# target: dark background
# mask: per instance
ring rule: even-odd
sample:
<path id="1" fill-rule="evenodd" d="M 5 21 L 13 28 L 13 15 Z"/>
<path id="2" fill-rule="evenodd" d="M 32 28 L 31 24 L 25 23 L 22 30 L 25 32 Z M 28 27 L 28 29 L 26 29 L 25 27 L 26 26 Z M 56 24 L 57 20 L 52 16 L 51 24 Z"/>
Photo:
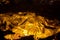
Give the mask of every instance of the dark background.
<path id="1" fill-rule="evenodd" d="M 44 1 L 40 0 L 8 0 L 11 2 L 7 4 L 4 3 L 6 2 L 1 2 L 0 7 L 0 13 L 4 13 L 13 12 L 13 13 L 22 11 L 23 12 L 27 12 L 27 11 L 31 12 L 35 12 L 37 14 L 35 15 L 40 15 L 45 17 L 49 19 L 56 19 L 60 20 L 60 1 L 58 0 L 54 1 L 56 0 L 53 0 L 53 2 L 49 2 L 52 0 L 42 0 Z M 4 32 L 0 30 L 0 38 L 1 40 L 5 40 L 3 37 L 5 34 L 12 33 L 7 31 L 5 32 Z M 30 37 L 26 37 L 19 39 L 22 40 L 33 40 L 33 37 L 29 36 Z M 55 38 L 55 35 L 52 36 L 45 39 L 39 39 L 42 40 L 50 40 L 48 39 L 53 40 L 51 39 Z M 56 34 L 58 36 L 56 36 L 58 39 L 59 40 L 60 39 L 59 34 L 60 36 L 60 33 Z"/>
<path id="2" fill-rule="evenodd" d="M 58 19 L 60 20 L 60 1 L 58 0 L 53 0 L 53 2 L 50 1 L 52 0 L 42 0 L 44 1 L 40 0 L 9 0 L 9 3 L 5 4 L 5 2 L 1 2 L 0 7 L 0 13 L 3 12 L 14 12 L 25 11 L 36 12 L 36 14 L 44 16 L 50 19 L 55 19 L 53 18 Z"/>

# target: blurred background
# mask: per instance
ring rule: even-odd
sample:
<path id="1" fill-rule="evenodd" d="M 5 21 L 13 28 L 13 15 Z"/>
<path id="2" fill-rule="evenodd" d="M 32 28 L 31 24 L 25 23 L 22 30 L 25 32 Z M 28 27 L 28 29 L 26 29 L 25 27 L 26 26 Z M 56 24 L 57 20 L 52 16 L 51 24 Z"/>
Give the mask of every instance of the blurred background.
<path id="1" fill-rule="evenodd" d="M 40 15 L 45 17 L 49 19 L 56 19 L 60 20 L 60 0 L 0 0 L 0 13 L 5 13 L 14 12 L 12 13 L 21 12 L 27 12 L 27 11 L 31 12 L 35 12 L 37 14 L 35 15 Z M 54 35 L 45 39 L 42 39 L 43 40 L 50 40 L 48 39 L 52 40 L 52 38 L 55 38 Z M 4 39 L 3 38 L 2 36 L 4 35 L 4 32 L 0 31 L 0 35 L 2 35 L 0 38 L 0 39 Z M 58 35 L 60 35 L 60 33 L 57 34 L 57 36 L 58 40 L 60 39 L 60 37 Z M 22 40 L 25 40 L 27 37 L 24 39 L 23 37 Z M 30 39 L 33 40 L 33 39 L 29 37 L 29 39 L 28 40 Z M 6 33 L 8 32 L 7 30 Z M 1 34 L 1 32 L 2 32 L 2 33 Z M 11 33 L 11 32 L 10 31 L 10 33 Z M 40 39 L 40 40 L 41 40 L 41 39 Z"/>
<path id="2" fill-rule="evenodd" d="M 59 17 L 60 11 L 60 0 L 0 0 L 0 13 L 3 12 L 15 12 L 24 11 L 25 12 L 26 11 L 35 12 L 39 15 L 40 15 L 50 18 L 50 19 L 54 19 L 55 18 L 60 20 L 60 15 Z M 51 17 L 52 17 L 53 18 L 51 18 Z"/>

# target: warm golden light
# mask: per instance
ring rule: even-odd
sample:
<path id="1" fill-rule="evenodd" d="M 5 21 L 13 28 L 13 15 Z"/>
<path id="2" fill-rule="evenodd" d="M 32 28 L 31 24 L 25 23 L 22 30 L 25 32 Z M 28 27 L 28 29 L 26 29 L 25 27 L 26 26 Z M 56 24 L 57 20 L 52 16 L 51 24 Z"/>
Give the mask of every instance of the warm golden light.
<path id="1" fill-rule="evenodd" d="M 8 34 L 3 37 L 7 39 L 13 40 L 13 39 L 20 39 L 21 37 L 30 36 L 30 35 L 34 35 L 34 38 L 35 40 L 38 40 L 38 38 L 46 38 L 46 37 L 52 36 L 53 34 L 60 32 L 60 25 L 57 26 L 57 25 L 55 25 L 54 23 L 51 22 L 54 22 L 54 20 L 50 20 L 45 18 L 46 17 L 38 16 L 35 13 L 31 13 L 31 12 L 18 12 L 18 14 L 12 14 L 12 16 L 9 15 L 9 14 L 0 14 L 0 24 L 5 23 L 6 24 L 6 27 L 5 28 L 2 27 L 0 28 L 2 31 L 11 30 L 13 33 L 15 33 L 15 34 Z M 54 30 L 50 28 L 56 28 Z M 9 26 L 9 25 L 11 25 Z M 13 27 L 11 28 L 11 27 Z M 3 20 L 3 21 L 2 20 Z M 1 21 L 2 21 L 2 22 Z M 5 22 L 6 22 L 6 23 Z M 56 23 L 56 22 L 55 22 Z M 52 23 L 52 24 L 51 24 Z M 52 24 L 53 24 L 53 25 Z M 56 32 L 55 32 L 56 31 Z"/>

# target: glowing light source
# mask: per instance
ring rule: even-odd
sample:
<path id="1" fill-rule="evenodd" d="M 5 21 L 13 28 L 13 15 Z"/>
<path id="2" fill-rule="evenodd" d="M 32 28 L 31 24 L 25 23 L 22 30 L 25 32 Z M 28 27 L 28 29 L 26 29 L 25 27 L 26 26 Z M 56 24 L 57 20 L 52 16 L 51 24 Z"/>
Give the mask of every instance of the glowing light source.
<path id="1" fill-rule="evenodd" d="M 19 12 L 18 14 L 12 14 L 12 16 L 11 17 L 9 15 L 6 14 L 0 14 L 0 16 L 3 21 L 3 24 L 6 21 L 7 22 L 6 29 L 3 30 L 11 30 L 12 32 L 16 34 L 8 34 L 4 36 L 6 39 L 10 39 L 13 40 L 13 39 L 18 39 L 25 36 L 34 35 L 34 38 L 38 39 L 37 38 L 46 38 L 46 37 L 52 36 L 55 33 L 55 29 L 53 30 L 52 29 L 49 29 L 50 26 L 53 26 L 53 28 L 55 28 L 55 25 L 51 25 L 49 24 L 50 20 L 47 19 L 41 16 L 36 16 L 35 13 L 32 13 L 31 12 L 29 13 L 29 12 L 27 12 L 27 15 L 21 15 L 21 14 L 26 13 L 26 12 Z M 57 29 L 56 30 L 57 30 L 56 33 L 60 32 L 60 27 L 57 26 Z M 11 29 L 9 25 L 11 24 L 13 25 Z M 1 20 L 0 20 L 0 24 L 1 24 Z M 17 23 L 17 25 L 15 25 Z M 47 26 L 45 27 L 45 26 Z M 46 28 L 46 27 L 48 27 Z M 2 29 L 0 28 L 2 30 Z M 47 20 L 47 21 L 46 20 Z M 53 21 L 53 20 L 52 20 Z M 54 24 L 54 23 L 53 23 Z M 13 37 L 14 36 L 14 37 Z"/>

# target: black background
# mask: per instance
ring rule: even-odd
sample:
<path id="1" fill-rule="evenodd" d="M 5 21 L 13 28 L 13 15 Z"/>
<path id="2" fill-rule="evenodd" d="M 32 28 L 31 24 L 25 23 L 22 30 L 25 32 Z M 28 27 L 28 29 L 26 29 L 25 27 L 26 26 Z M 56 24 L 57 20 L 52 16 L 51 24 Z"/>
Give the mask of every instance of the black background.
<path id="1" fill-rule="evenodd" d="M 34 0 L 36 1 L 30 0 L 31 1 L 28 0 L 24 1 L 26 0 L 18 1 L 10 0 L 10 3 L 6 4 L 4 4 L 6 2 L 1 2 L 2 4 L 0 4 L 0 13 L 4 13 L 8 12 L 6 13 L 11 12 L 17 12 L 21 11 L 24 12 L 28 11 L 32 12 L 36 12 L 36 15 L 40 15 L 45 17 L 49 19 L 56 19 L 60 20 L 60 1 L 55 1 L 50 5 L 48 0 L 46 1 L 41 2 L 38 0 Z M 4 32 L 0 30 L 0 36 L 1 34 L 0 39 L 2 40 L 6 40 L 2 37 L 7 33 L 5 32 L 4 34 Z M 33 40 L 33 37 L 30 37 L 26 38 L 28 37 L 24 38 L 26 37 L 22 38 L 22 40 Z M 52 36 L 45 39 L 39 39 L 42 40 L 50 40 L 48 39 L 52 40 L 53 39 L 55 35 Z M 58 33 L 57 36 L 58 40 L 60 39 L 58 35 L 60 35 L 60 33 Z"/>
<path id="2" fill-rule="evenodd" d="M 55 19 L 53 18 L 60 19 L 60 1 L 57 0 L 52 2 L 51 4 L 50 0 L 48 0 L 50 1 L 46 0 L 42 2 L 41 0 L 19 0 L 21 1 L 17 0 L 19 1 L 15 0 L 8 0 L 11 2 L 7 4 L 4 4 L 6 2 L 1 2 L 2 4 L 0 4 L 0 13 L 3 12 L 14 12 L 25 11 L 36 12 L 36 14 L 44 16 L 50 19 Z"/>

